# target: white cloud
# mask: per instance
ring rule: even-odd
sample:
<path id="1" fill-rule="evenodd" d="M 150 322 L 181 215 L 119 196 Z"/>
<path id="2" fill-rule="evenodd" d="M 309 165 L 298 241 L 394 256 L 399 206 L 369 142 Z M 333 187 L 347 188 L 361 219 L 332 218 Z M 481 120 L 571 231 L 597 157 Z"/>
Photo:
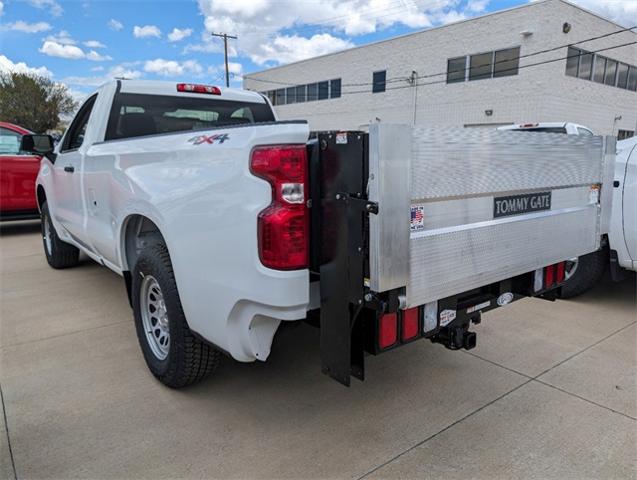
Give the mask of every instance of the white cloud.
<path id="1" fill-rule="evenodd" d="M 50 30 L 52 29 L 51 25 L 45 22 L 29 23 L 20 20 L 15 22 L 4 24 L 1 29 L 23 32 L 26 33 L 36 33 Z"/>
<path id="2" fill-rule="evenodd" d="M 108 55 L 102 55 L 97 52 L 94 50 L 89 50 L 91 51 L 87 52 L 85 58 L 92 61 L 108 61 L 112 60 L 112 57 Z"/>
<path id="3" fill-rule="evenodd" d="M 35 7 L 39 9 L 47 10 L 50 14 L 57 17 L 63 14 L 63 10 L 60 4 L 55 0 L 28 0 L 28 3 Z"/>
<path id="4" fill-rule="evenodd" d="M 142 27 L 138 26 L 134 26 L 133 33 L 136 38 L 140 38 L 155 37 L 159 38 L 161 35 L 161 31 L 157 26 L 153 25 L 146 25 Z"/>
<path id="5" fill-rule="evenodd" d="M 154 73 L 163 76 L 181 76 L 187 73 L 198 75 L 202 73 L 203 69 L 199 63 L 193 60 L 188 60 L 183 62 L 179 62 L 172 60 L 166 60 L 159 58 L 158 59 L 146 61 L 144 65 L 144 70 L 147 72 Z"/>
<path id="6" fill-rule="evenodd" d="M 466 9 L 471 12 L 473 12 L 480 13 L 485 11 L 491 0 L 469 0 Z"/>
<path id="7" fill-rule="evenodd" d="M 0 55 L 0 72 L 11 72 L 24 73 L 35 74 L 50 77 L 53 75 L 52 72 L 45 67 L 29 67 L 26 63 L 22 62 L 14 63 L 10 59 L 3 55 Z"/>
<path id="8" fill-rule="evenodd" d="M 75 60 L 81 59 L 85 59 L 93 61 L 103 61 L 112 60 L 112 57 L 105 55 L 101 55 L 92 49 L 88 52 L 85 52 L 79 47 L 71 43 L 61 43 L 51 39 L 46 39 L 39 51 L 44 54 L 49 56 Z M 72 42 L 72 39 L 67 40 Z"/>
<path id="9" fill-rule="evenodd" d="M 188 37 L 192 34 L 193 30 L 189 28 L 183 29 L 175 28 L 168 34 L 168 38 L 170 42 L 175 42 L 180 41 Z"/>
<path id="10" fill-rule="evenodd" d="M 104 71 L 104 67 L 102 66 L 95 66 L 97 67 L 92 67 L 90 70 L 94 72 Z"/>
<path id="11" fill-rule="evenodd" d="M 72 76 L 62 79 L 62 82 L 68 85 L 79 87 L 97 87 L 115 78 L 139 79 L 143 74 L 141 71 L 131 68 L 131 64 L 122 64 L 111 68 L 106 74 L 99 76 L 90 76 L 86 77 L 78 76 Z"/>
<path id="12" fill-rule="evenodd" d="M 307 55 L 326 53 L 351 46 L 350 37 L 373 33 L 394 25 L 401 25 L 411 28 L 424 28 L 460 19 L 485 9 L 490 0 L 385 0 L 323 0 L 319 2 L 301 2 L 297 0 L 198 0 L 199 8 L 204 17 L 205 34 L 199 43 L 187 45 L 183 52 L 217 52 L 222 46 L 220 39 L 209 38 L 212 32 L 228 32 L 239 36 L 239 42 L 229 41 L 230 55 L 246 55 L 253 61 L 260 64 L 271 61 L 282 62 L 303 58 Z"/>
<path id="13" fill-rule="evenodd" d="M 275 37 L 270 43 L 262 46 L 260 53 L 252 55 L 251 58 L 257 63 L 262 64 L 268 61 L 274 61 L 278 63 L 288 63 L 320 55 L 353 47 L 355 45 L 349 41 L 338 38 L 326 33 L 322 34 L 317 34 L 308 39 L 296 35 L 288 36 L 284 35 Z"/>
<path id="14" fill-rule="evenodd" d="M 573 3 L 628 27 L 637 25 L 637 0 L 569 0 Z"/>
<path id="15" fill-rule="evenodd" d="M 109 28 L 115 31 L 119 31 L 123 29 L 124 25 L 119 21 L 115 19 L 110 19 L 108 23 L 107 24 Z"/>
<path id="16" fill-rule="evenodd" d="M 2 16 L 4 12 L 4 4 L 1 0 L 0 2 L 0 16 Z"/>
<path id="17" fill-rule="evenodd" d="M 47 36 L 45 40 L 64 45 L 74 45 L 77 43 L 71 36 L 68 31 L 62 30 L 56 35 L 51 35 Z"/>
<path id="18" fill-rule="evenodd" d="M 78 47 L 74 45 L 58 43 L 50 40 L 45 40 L 45 41 L 39 51 L 44 54 L 50 56 L 71 59 L 81 59 L 85 57 L 85 53 Z"/>
<path id="19" fill-rule="evenodd" d="M 231 74 L 236 75 L 241 75 L 243 71 L 243 67 L 241 63 L 235 62 L 228 62 L 228 70 Z M 222 65 L 219 67 L 225 69 L 225 65 Z"/>
<path id="20" fill-rule="evenodd" d="M 96 40 L 89 40 L 82 43 L 87 47 L 92 48 L 106 48 L 106 45 Z"/>

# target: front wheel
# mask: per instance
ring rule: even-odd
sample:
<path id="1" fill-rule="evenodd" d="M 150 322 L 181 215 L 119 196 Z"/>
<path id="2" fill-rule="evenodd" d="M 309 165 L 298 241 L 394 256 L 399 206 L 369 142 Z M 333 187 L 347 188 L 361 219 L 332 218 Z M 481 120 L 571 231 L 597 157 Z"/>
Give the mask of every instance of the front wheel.
<path id="1" fill-rule="evenodd" d="M 43 245 L 47 261 L 50 266 L 56 269 L 68 268 L 77 265 L 79 261 L 79 249 L 76 247 L 63 241 L 59 238 L 52 222 L 47 202 L 42 203 L 41 212 L 41 223 L 42 229 Z"/>
<path id="2" fill-rule="evenodd" d="M 608 254 L 608 250 L 604 248 L 600 250 L 568 261 L 566 267 L 566 278 L 564 286 L 562 287 L 561 298 L 565 299 L 574 297 L 582 294 L 594 287 L 600 281 L 605 270 L 609 264 Z"/>
<path id="3" fill-rule="evenodd" d="M 180 388 L 197 382 L 212 373 L 218 366 L 220 355 L 219 351 L 194 336 L 187 323 L 181 304 L 168 251 L 164 243 L 158 241 L 141 252 L 132 274 L 132 299 L 137 336 L 146 362 L 153 375 L 170 388 Z"/>

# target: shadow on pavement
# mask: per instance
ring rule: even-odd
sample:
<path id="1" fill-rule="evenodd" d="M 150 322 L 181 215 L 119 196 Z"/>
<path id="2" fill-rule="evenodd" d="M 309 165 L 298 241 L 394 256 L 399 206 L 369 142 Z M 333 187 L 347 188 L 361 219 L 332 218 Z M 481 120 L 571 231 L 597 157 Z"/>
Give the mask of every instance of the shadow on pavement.
<path id="1" fill-rule="evenodd" d="M 41 229 L 39 220 L 26 220 L 24 221 L 16 221 L 0 222 L 0 236 L 24 235 L 36 233 L 39 233 Z"/>

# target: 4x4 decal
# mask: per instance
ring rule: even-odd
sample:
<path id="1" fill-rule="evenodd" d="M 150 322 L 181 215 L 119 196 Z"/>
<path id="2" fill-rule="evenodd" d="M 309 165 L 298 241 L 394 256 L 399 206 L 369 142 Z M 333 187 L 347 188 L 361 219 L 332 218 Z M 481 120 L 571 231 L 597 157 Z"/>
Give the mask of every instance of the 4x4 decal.
<path id="1" fill-rule="evenodd" d="M 207 135 L 201 135 L 190 138 L 187 142 L 191 142 L 195 145 L 205 144 L 213 144 L 216 142 L 220 144 L 229 139 L 229 135 L 224 133 L 223 134 Z"/>

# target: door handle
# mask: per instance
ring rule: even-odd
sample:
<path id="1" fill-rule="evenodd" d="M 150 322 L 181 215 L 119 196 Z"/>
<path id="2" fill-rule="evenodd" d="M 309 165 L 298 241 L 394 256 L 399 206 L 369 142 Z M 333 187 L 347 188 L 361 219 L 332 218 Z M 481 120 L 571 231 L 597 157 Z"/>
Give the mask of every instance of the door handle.
<path id="1" fill-rule="evenodd" d="M 64 171 L 69 173 L 73 173 L 75 170 L 74 166 L 70 165 L 68 165 L 64 167 Z"/>
<path id="2" fill-rule="evenodd" d="M 613 182 L 613 186 L 616 188 L 618 188 L 620 185 L 620 181 L 616 180 Z"/>

